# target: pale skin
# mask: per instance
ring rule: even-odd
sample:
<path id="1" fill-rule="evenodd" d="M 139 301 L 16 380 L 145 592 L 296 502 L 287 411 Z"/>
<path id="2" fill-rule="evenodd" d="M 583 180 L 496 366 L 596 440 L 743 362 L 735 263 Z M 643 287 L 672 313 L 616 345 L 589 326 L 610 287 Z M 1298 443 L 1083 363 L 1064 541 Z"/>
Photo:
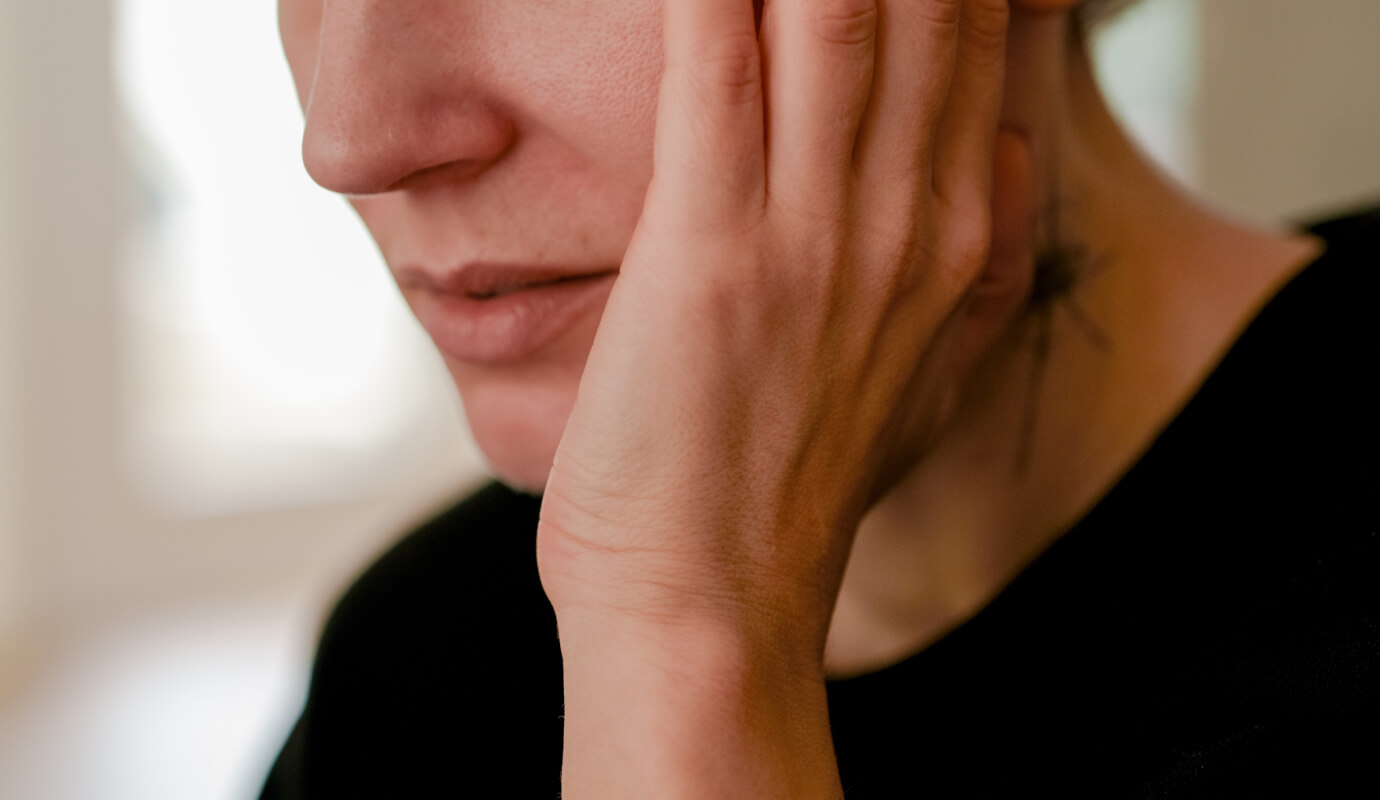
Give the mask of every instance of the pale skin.
<path id="1" fill-rule="evenodd" d="M 351 196 L 392 267 L 420 258 L 537 257 L 622 265 L 604 312 L 530 363 L 496 370 L 447 360 L 479 442 L 501 478 L 544 495 L 537 547 L 542 580 L 560 621 L 567 704 L 562 795 L 571 798 L 718 797 L 840 798 L 825 703 L 824 677 L 876 669 L 920 648 L 974 612 L 1108 488 L 1191 393 L 1259 303 L 1318 252 L 1314 240 L 1237 224 L 1200 205 L 1149 167 L 1106 112 L 1078 47 L 1068 44 L 1069 0 L 767 0 L 759 36 L 749 0 L 553 0 L 455 4 L 450 0 L 282 0 L 284 42 L 307 112 L 306 163 L 318 183 Z M 1022 316 L 1042 212 L 1056 195 L 1078 209 L 1065 231 L 1113 262 L 1078 288 L 1080 302 L 1115 347 L 1096 348 L 1057 320 L 1046 384 L 1060 387 L 1057 402 L 1042 401 L 1028 467 L 1016 471 L 1029 353 Z"/>

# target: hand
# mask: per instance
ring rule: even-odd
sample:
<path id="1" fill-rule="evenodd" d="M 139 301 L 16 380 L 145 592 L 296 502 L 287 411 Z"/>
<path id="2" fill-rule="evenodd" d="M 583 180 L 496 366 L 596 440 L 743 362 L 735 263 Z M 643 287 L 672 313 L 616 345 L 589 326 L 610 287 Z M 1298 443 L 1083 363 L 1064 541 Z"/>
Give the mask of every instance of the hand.
<path id="1" fill-rule="evenodd" d="M 654 174 L 644 209 L 604 313 L 544 495 L 539 538 L 543 581 L 558 611 L 579 606 L 635 615 L 703 614 L 730 624 L 808 614 L 810 647 L 820 650 L 850 542 L 862 514 L 941 423 L 971 359 L 953 332 L 964 298 L 989 257 L 994 150 L 1004 71 L 1005 0 L 768 0 L 759 39 L 747 0 L 666 0 L 665 70 L 656 133 Z"/>
<path id="2" fill-rule="evenodd" d="M 665 65 L 656 130 L 654 172 L 645 205 L 605 311 L 544 494 L 537 544 L 542 581 L 560 620 L 567 679 L 567 771 L 573 747 L 595 760 L 601 751 L 589 740 L 599 725 L 580 718 L 579 684 L 619 670 L 607 643 L 663 653 L 640 663 L 691 674 L 706 652 L 735 654 L 726 660 L 765 666 L 774 679 L 744 685 L 779 686 L 781 676 L 804 675 L 812 725 L 818 725 L 824 639 L 858 521 L 940 428 L 977 353 L 965 301 L 993 252 L 1007 259 L 1028 259 L 1028 242 L 992 242 L 994 204 L 1000 230 L 1024 231 L 1030 207 L 1026 145 L 1020 137 L 997 137 L 1003 91 L 1006 0 L 767 0 L 759 38 L 749 0 L 665 0 Z M 585 642 L 602 640 L 604 664 L 594 666 Z"/>

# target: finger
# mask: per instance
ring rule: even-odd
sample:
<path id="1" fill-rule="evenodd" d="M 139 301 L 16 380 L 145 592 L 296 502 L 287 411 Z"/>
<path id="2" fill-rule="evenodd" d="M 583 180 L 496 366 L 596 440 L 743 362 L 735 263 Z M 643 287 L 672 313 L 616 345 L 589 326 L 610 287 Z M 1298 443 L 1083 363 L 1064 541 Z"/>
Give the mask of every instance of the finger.
<path id="1" fill-rule="evenodd" d="M 929 191 L 934 144 L 942 113 L 949 99 L 962 10 L 962 0 L 882 0 L 882 22 L 879 37 L 878 71 L 874 79 L 873 97 L 862 122 L 856 155 L 860 182 L 879 193 L 884 206 L 897 207 L 895 191 L 914 192 Z"/>
<path id="2" fill-rule="evenodd" d="M 684 222 L 697 226 L 730 223 L 741 218 L 744 207 L 761 202 L 765 191 L 765 158 L 763 85 L 754 6 L 749 0 L 664 0 L 664 68 L 659 98 L 654 151 L 654 172 L 648 201 L 664 193 Z"/>
<path id="3" fill-rule="evenodd" d="M 992 229 L 990 254 L 986 265 L 968 294 L 964 340 L 959 352 L 963 369 L 975 365 L 995 339 L 1008 328 L 1028 301 L 1034 270 L 1035 216 L 1034 181 L 1030 138 L 1022 132 L 1002 128 L 998 133 L 994 148 L 991 206 Z"/>
<path id="4" fill-rule="evenodd" d="M 1026 132 L 1004 127 L 996 133 L 991 162 L 991 245 L 988 265 L 983 276 L 984 283 L 1009 287 L 1009 292 L 1025 300 L 1032 276 L 1030 266 L 1034 258 L 1034 235 L 1035 215 L 1034 178 L 1030 137 Z"/>
<path id="5" fill-rule="evenodd" d="M 861 116 L 870 97 L 877 28 L 877 0 L 766 0 L 762 32 L 768 79 L 768 192 L 784 201 L 811 203 L 823 207 L 843 197 L 853 178 L 852 156 Z"/>
<path id="6" fill-rule="evenodd" d="M 938 137 L 933 181 L 936 194 L 953 206 L 969 209 L 971 213 L 986 214 L 990 204 L 993 155 L 1004 91 L 1006 36 L 1009 13 L 1008 0 L 964 0 L 956 72 Z"/>

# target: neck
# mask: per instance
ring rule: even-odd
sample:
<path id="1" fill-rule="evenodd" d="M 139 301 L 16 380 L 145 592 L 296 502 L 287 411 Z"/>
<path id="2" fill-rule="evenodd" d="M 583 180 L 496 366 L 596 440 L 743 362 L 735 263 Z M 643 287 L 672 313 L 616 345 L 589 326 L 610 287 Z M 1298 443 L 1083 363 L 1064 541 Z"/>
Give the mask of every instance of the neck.
<path id="1" fill-rule="evenodd" d="M 992 351 L 966 389 L 962 410 L 948 431 L 870 511 L 861 524 L 840 595 L 826 655 L 826 671 L 837 676 L 874 670 L 922 648 L 978 611 L 1038 554 L 1090 510 L 1129 468 L 1194 392 L 1248 320 L 1283 281 L 1316 256 L 1319 243 L 1301 236 L 1248 227 L 1201 205 L 1151 163 L 1120 129 L 1102 99 L 1082 48 L 1063 48 L 1064 56 L 1023 74 L 1042 76 L 1052 87 L 1038 109 L 1009 108 L 1034 136 L 1046 208 L 1059 209 L 1057 230 L 1062 242 L 1090 255 L 1070 290 L 1032 308 Z M 1013 41 L 1013 58 L 1026 45 Z"/>

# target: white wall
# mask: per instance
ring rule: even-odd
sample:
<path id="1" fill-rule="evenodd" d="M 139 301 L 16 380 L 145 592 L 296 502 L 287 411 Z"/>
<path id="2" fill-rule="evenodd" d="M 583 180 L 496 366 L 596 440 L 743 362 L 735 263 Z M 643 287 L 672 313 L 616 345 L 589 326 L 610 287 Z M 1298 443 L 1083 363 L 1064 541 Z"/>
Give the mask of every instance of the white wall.
<path id="1" fill-rule="evenodd" d="M 1274 220 L 1312 214 L 1357 200 L 1380 200 L 1380 0 L 1213 0 L 1200 4 L 1202 45 L 1198 124 L 1201 184 L 1208 193 L 1230 208 L 1257 219 Z"/>
<path id="2" fill-rule="evenodd" d="M 475 463 L 461 444 L 458 402 L 435 425 L 429 446 L 396 453 L 389 479 L 335 504 L 189 520 L 172 519 L 149 507 L 132 485 L 122 450 L 121 408 L 129 375 L 118 311 L 122 258 L 133 196 L 111 76 L 111 7 L 108 0 L 0 0 L 0 797 L 49 799 L 194 797 L 212 799 L 250 796 L 302 698 L 308 659 L 321 613 L 339 588 L 371 555 L 420 517 L 475 479 Z"/>
<path id="3" fill-rule="evenodd" d="M 123 385 L 129 379 L 117 305 L 133 193 L 111 76 L 111 8 L 108 0 L 5 0 L 1 50 L 11 95 L 0 110 L 10 121 L 0 196 L 8 206 L 5 268 L 2 324 L 10 327 L 0 348 L 0 435 L 7 435 L 0 491 L 7 500 L 0 516 L 10 533 L 0 536 L 0 568 L 23 573 L 30 620 L 47 641 L 139 614 L 311 586 L 323 605 L 336 584 L 409 523 L 475 479 L 475 464 L 461 445 L 458 401 L 437 424 L 431 447 L 401 455 L 389 482 L 339 504 L 191 520 L 170 519 L 149 508 L 132 488 L 121 448 Z"/>
<path id="4" fill-rule="evenodd" d="M 24 560 L 23 546 L 27 506 L 22 459 L 21 420 L 28 418 L 22 407 L 23 396 L 19 382 L 26 350 L 21 334 L 24 292 L 16 252 L 17 187 L 12 177 L 17 169 L 16 114 L 17 66 L 15 59 L 15 4 L 0 1 L 0 698 L 4 697 L 6 684 L 17 679 L 14 666 L 18 663 L 28 615 L 26 603 L 29 594 L 21 567 Z"/>

